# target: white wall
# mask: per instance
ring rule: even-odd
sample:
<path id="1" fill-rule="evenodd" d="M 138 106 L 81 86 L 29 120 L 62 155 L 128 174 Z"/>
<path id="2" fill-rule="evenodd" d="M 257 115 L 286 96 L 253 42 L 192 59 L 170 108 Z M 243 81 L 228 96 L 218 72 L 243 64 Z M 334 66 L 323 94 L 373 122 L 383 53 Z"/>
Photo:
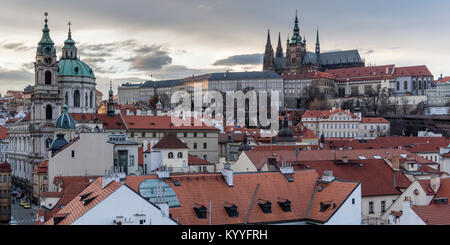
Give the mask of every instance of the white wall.
<path id="1" fill-rule="evenodd" d="M 109 133 L 80 133 L 80 139 L 61 151 L 53 157 L 49 158 L 48 168 L 49 182 L 49 191 L 56 191 L 53 181 L 55 176 L 68 176 L 103 175 L 105 174 L 105 170 L 112 170 L 113 166 L 113 144 L 107 143 Z M 76 157 L 72 158 L 71 153 L 74 149 Z"/>
<path id="2" fill-rule="evenodd" d="M 389 219 L 391 224 L 402 225 L 426 225 L 420 217 L 411 209 L 411 205 L 409 201 L 405 201 L 404 200 L 402 210 L 403 208 L 403 213 L 396 221 L 394 216 L 390 215 Z"/>
<path id="3" fill-rule="evenodd" d="M 325 225 L 361 225 L 361 184 L 356 188 L 353 192 L 340 207 L 332 217 L 328 221 Z M 352 204 L 352 199 L 355 199 L 355 204 Z"/>
<path id="4" fill-rule="evenodd" d="M 134 214 L 146 214 L 146 221 L 145 225 L 176 225 L 177 223 L 168 217 L 163 215 L 159 208 L 144 199 L 138 194 L 125 185 L 122 186 L 74 222 L 73 225 L 114 225 L 114 219 L 118 216 L 122 216 L 127 219 L 132 218 Z"/>

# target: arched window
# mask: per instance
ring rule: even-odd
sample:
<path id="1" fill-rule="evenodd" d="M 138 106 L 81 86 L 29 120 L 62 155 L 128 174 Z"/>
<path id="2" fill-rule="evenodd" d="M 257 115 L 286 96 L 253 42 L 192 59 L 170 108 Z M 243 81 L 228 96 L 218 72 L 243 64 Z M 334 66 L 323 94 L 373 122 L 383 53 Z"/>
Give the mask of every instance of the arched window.
<path id="1" fill-rule="evenodd" d="M 421 91 L 422 87 L 422 81 L 419 81 L 419 88 Z"/>
<path id="2" fill-rule="evenodd" d="M 88 107 L 88 94 L 86 91 L 85 96 L 85 106 L 83 107 Z"/>
<path id="3" fill-rule="evenodd" d="M 49 85 L 50 83 L 51 85 L 52 79 L 51 77 L 52 75 L 50 71 L 46 71 L 45 74 L 45 84 Z"/>
<path id="4" fill-rule="evenodd" d="M 74 95 L 74 107 L 78 107 L 76 108 L 80 107 L 80 94 L 79 90 L 75 90 Z"/>
<path id="5" fill-rule="evenodd" d="M 178 158 L 183 158 L 183 153 L 182 152 L 178 152 L 177 157 Z"/>
<path id="6" fill-rule="evenodd" d="M 168 153 L 168 158 L 171 159 L 175 158 L 174 157 L 173 153 L 171 152 Z"/>
<path id="7" fill-rule="evenodd" d="M 404 90 L 407 90 L 408 89 L 408 85 L 407 81 L 404 81 Z"/>
<path id="8" fill-rule="evenodd" d="M 90 95 L 90 107 L 93 108 L 94 107 L 93 104 L 93 93 L 91 90 Z"/>
<path id="9" fill-rule="evenodd" d="M 397 90 L 400 90 L 400 84 L 397 80 Z"/>
<path id="10" fill-rule="evenodd" d="M 46 119 L 48 120 L 52 120 L 52 109 L 51 105 L 47 105 L 46 108 Z"/>
<path id="11" fill-rule="evenodd" d="M 416 81 L 413 81 L 413 90 L 416 90 L 417 88 Z"/>
<path id="12" fill-rule="evenodd" d="M 65 104 L 68 105 L 69 104 L 68 93 L 67 91 L 65 94 Z"/>

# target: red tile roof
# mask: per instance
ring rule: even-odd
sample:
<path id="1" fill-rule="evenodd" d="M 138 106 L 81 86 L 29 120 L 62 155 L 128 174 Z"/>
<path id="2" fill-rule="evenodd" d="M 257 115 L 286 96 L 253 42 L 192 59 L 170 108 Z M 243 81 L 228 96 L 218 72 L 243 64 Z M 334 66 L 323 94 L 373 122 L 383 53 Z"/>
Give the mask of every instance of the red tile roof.
<path id="1" fill-rule="evenodd" d="M 348 78 L 350 82 L 351 81 L 377 80 L 392 78 L 392 72 L 394 68 L 394 65 L 384 65 L 382 66 L 362 67 L 348 68 L 336 69 L 328 70 L 328 72 L 335 76 L 337 81 L 341 82 L 345 82 Z"/>
<path id="2" fill-rule="evenodd" d="M 0 127 L 0 140 L 4 140 L 4 139 L 8 138 L 8 129 L 4 127 Z"/>
<path id="3" fill-rule="evenodd" d="M 362 117 L 361 123 L 389 123 L 389 121 L 384 118 L 380 117 Z"/>
<path id="4" fill-rule="evenodd" d="M 151 148 L 153 149 L 189 149 L 184 142 L 183 142 L 177 137 L 175 133 L 168 133 Z"/>
<path id="5" fill-rule="evenodd" d="M 123 115 L 123 118 L 126 124 L 128 129 L 144 129 L 151 130 L 149 129 L 166 130 L 174 129 L 191 130 L 211 130 L 218 131 L 218 128 L 208 126 L 204 123 L 196 119 L 186 119 L 186 122 L 190 122 L 190 126 L 184 126 L 185 122 L 183 125 L 177 127 L 173 124 L 170 116 L 133 116 Z M 196 124 L 200 125 L 202 126 L 196 126 Z"/>
<path id="6" fill-rule="evenodd" d="M 450 198 L 450 178 L 441 178 L 440 181 L 440 186 L 434 198 Z"/>
<path id="7" fill-rule="evenodd" d="M 41 192 L 40 195 L 42 197 L 61 197 L 63 196 L 63 192 Z"/>
<path id="8" fill-rule="evenodd" d="M 281 145 L 276 144 L 272 145 L 256 145 L 252 150 L 252 152 L 257 151 L 294 151 L 297 149 L 307 149 L 309 146 L 312 150 L 316 150 L 320 147 L 317 145 Z"/>
<path id="9" fill-rule="evenodd" d="M 6 161 L 2 162 L 4 163 L 0 163 L 0 171 L 4 171 L 3 172 L 7 171 L 11 171 L 11 167 L 9 163 Z"/>
<path id="10" fill-rule="evenodd" d="M 175 175 L 169 180 L 164 180 L 175 192 L 180 203 L 180 207 L 170 208 L 171 217 L 182 225 L 205 225 L 209 224 L 209 219 L 198 219 L 193 209 L 193 205 L 204 205 L 207 209 L 211 200 L 212 217 L 210 222 L 214 225 L 235 224 L 244 224 L 248 215 L 248 224 L 283 222 L 289 221 L 308 220 L 322 223 L 328 221 L 353 191 L 358 187 L 359 183 L 351 182 L 334 181 L 326 185 L 320 193 L 316 184 L 319 177 L 316 171 L 311 170 L 297 171 L 292 174 L 293 182 L 288 182 L 287 178 L 278 172 L 246 173 L 234 174 L 233 187 L 228 187 L 221 174 L 195 174 Z M 139 184 L 144 180 L 156 177 L 146 176 L 127 176 L 126 184 L 138 192 Z M 264 214 L 256 201 L 265 200 L 271 202 L 271 209 L 272 213 Z M 238 217 L 229 217 L 224 207 L 231 204 L 237 205 Z M 277 201 L 287 199 L 291 202 L 291 212 L 283 212 Z M 320 212 L 320 202 L 335 202 L 336 207 L 330 207 L 324 212 Z M 172 181 L 177 181 L 180 185 L 176 187 Z"/>
<path id="11" fill-rule="evenodd" d="M 94 121 L 98 120 L 103 124 L 103 128 L 107 130 L 126 130 L 126 127 L 124 122 L 120 114 L 116 114 L 112 117 L 106 114 L 99 114 L 77 113 L 73 113 L 69 115 L 71 115 L 75 121 L 83 121 L 85 120 L 90 121 Z"/>
<path id="12" fill-rule="evenodd" d="M 441 204 L 443 205 L 433 205 L 417 206 L 413 206 L 411 207 L 412 209 L 422 220 L 424 222 L 428 225 L 450 225 L 450 205 L 446 204 Z"/>
<path id="13" fill-rule="evenodd" d="M 190 154 L 188 154 L 188 165 L 214 165 L 206 160 L 202 159 Z"/>
<path id="14" fill-rule="evenodd" d="M 394 172 L 390 166 L 382 159 L 380 160 L 361 160 L 346 164 L 342 163 L 336 163 L 333 161 L 304 161 L 300 160 L 298 164 L 293 165 L 295 169 L 306 169 L 308 165 L 309 168 L 317 170 L 319 174 L 323 174 L 327 170 L 333 170 L 333 175 L 342 180 L 355 181 L 360 181 L 362 185 L 362 197 L 386 195 L 398 195 L 402 193 L 398 188 L 407 188 L 411 183 L 407 177 L 400 172 Z"/>
<path id="15" fill-rule="evenodd" d="M 48 160 L 44 160 L 43 162 L 39 163 L 34 171 L 34 172 L 39 173 L 48 173 Z"/>
<path id="16" fill-rule="evenodd" d="M 102 177 L 99 177 L 94 181 L 78 195 L 79 196 L 90 193 L 92 193 L 85 199 L 96 198 L 88 204 L 84 206 L 84 201 L 81 201 L 80 198 L 75 197 L 69 202 L 62 209 L 58 211 L 55 215 L 61 215 L 65 218 L 57 225 L 70 225 L 88 211 L 94 207 L 119 188 L 122 184 L 118 182 L 113 181 L 102 189 Z M 52 225 L 55 223 L 53 218 L 48 221 L 44 224 Z"/>
<path id="17" fill-rule="evenodd" d="M 422 66 L 416 66 L 402 67 L 398 67 L 395 69 L 394 76 L 398 77 L 409 76 L 432 76 L 432 74 L 425 65 L 420 65 Z"/>
<path id="18" fill-rule="evenodd" d="M 300 74 L 282 75 L 283 79 L 286 80 L 297 80 L 312 79 L 325 78 L 334 80 L 335 78 L 335 76 L 330 72 L 325 72 L 316 71 L 312 72 L 304 73 Z"/>
<path id="19" fill-rule="evenodd" d="M 426 193 L 428 195 L 433 195 L 434 197 L 435 193 L 431 187 L 430 183 L 430 179 L 421 179 L 423 180 L 418 180 L 418 181 L 422 188 Z"/>
<path id="20" fill-rule="evenodd" d="M 304 113 L 302 117 L 303 118 L 310 118 L 310 117 L 327 119 L 328 118 L 332 115 L 339 113 L 342 113 L 346 115 L 350 115 L 352 117 L 350 118 L 356 119 L 357 117 L 356 115 L 351 112 L 348 112 L 339 108 L 337 108 L 333 110 L 309 110 Z"/>

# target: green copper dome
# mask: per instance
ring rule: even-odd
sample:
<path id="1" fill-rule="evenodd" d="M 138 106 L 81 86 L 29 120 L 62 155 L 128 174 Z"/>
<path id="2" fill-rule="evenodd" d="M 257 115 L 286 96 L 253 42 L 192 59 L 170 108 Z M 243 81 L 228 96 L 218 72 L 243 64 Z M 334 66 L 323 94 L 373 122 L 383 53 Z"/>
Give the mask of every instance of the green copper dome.
<path id="1" fill-rule="evenodd" d="M 63 108 L 63 112 L 58 118 L 55 123 L 55 128 L 60 129 L 75 129 L 75 122 L 73 118 L 67 113 L 67 105 L 64 105 Z"/>
<path id="2" fill-rule="evenodd" d="M 58 76 L 73 76 L 86 77 L 90 77 L 95 79 L 95 76 L 93 70 L 85 63 L 77 59 L 60 59 L 58 63 Z"/>

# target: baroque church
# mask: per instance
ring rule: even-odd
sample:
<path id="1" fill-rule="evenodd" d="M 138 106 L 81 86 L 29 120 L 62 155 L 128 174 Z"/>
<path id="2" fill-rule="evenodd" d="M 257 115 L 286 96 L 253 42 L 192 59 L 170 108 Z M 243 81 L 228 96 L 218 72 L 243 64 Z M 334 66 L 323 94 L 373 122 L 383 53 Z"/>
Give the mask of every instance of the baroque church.
<path id="1" fill-rule="evenodd" d="M 96 103 L 96 79 L 92 69 L 77 56 L 78 51 L 72 36 L 69 22 L 68 38 L 64 43 L 59 61 L 56 54 L 55 45 L 50 36 L 50 30 L 48 26 L 47 12 L 45 14 L 45 23 L 42 32 L 42 37 L 38 44 L 34 65 L 35 69 L 35 82 L 31 97 L 31 105 L 30 112 L 22 120 L 10 125 L 8 133 L 10 140 L 8 152 L 8 162 L 12 164 L 13 174 L 13 183 L 21 187 L 29 197 L 33 191 L 33 171 L 39 163 L 47 159 L 50 150 L 54 151 L 61 142 L 61 131 L 66 133 L 65 139 L 67 143 L 75 137 L 74 132 L 80 130 L 75 127 L 75 122 L 69 114 L 93 115 L 97 112 Z M 97 129 L 103 125 L 101 123 L 93 126 Z M 87 130 L 94 131 L 93 127 Z"/>
<path id="2" fill-rule="evenodd" d="M 358 50 L 354 50 L 320 53 L 319 31 L 317 29 L 315 52 L 308 52 L 306 46 L 306 39 L 300 35 L 300 31 L 298 23 L 297 13 L 296 12 L 293 34 L 291 38 L 288 37 L 286 47 L 286 55 L 284 56 L 280 35 L 278 37 L 278 43 L 275 55 L 271 44 L 270 31 L 268 31 L 267 40 L 263 63 L 263 71 L 274 71 L 281 75 L 282 74 L 298 74 L 316 71 L 325 71 L 329 69 L 347 68 L 356 67 L 364 67 L 365 63 L 360 56 Z"/>

